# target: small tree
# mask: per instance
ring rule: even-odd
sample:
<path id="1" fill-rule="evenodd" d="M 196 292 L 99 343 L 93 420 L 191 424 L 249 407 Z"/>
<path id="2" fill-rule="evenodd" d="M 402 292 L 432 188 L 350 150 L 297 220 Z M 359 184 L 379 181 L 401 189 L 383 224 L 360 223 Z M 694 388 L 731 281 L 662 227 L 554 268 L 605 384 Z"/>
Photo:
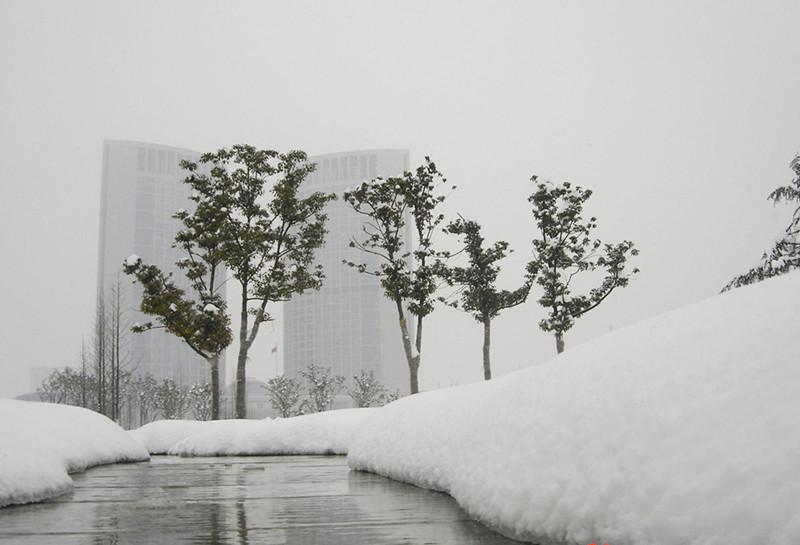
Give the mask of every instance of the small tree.
<path id="1" fill-rule="evenodd" d="M 344 386 L 345 378 L 339 375 L 331 376 L 331 368 L 324 369 L 314 364 L 310 364 L 305 371 L 299 371 L 306 381 L 306 399 L 302 402 L 301 411 L 305 413 L 321 412 L 326 411 L 331 409 L 335 397 Z"/>
<path id="2" fill-rule="evenodd" d="M 344 198 L 353 210 L 365 218 L 362 228 L 362 238 L 352 238 L 350 246 L 363 252 L 379 264 L 344 262 L 360 272 L 379 277 L 386 297 L 394 303 L 397 309 L 402 343 L 410 373 L 410 390 L 413 395 L 419 391 L 418 373 L 421 362 L 423 319 L 433 311 L 437 286 L 439 259 L 443 254 L 433 248 L 433 234 L 444 217 L 434 211 L 446 196 L 434 194 L 446 180 L 427 156 L 424 165 L 418 167 L 415 173 L 405 172 L 402 177 L 378 178 L 361 184 L 356 190 L 344 193 Z M 416 317 L 416 338 L 412 346 L 405 310 Z M 406 222 L 410 219 L 417 246 L 411 250 L 406 239 Z"/>
<path id="3" fill-rule="evenodd" d="M 541 330 L 554 332 L 558 354 L 564 351 L 563 335 L 574 325 L 575 320 L 599 305 L 617 288 L 627 286 L 632 275 L 639 272 L 636 268 L 629 272 L 625 270 L 628 256 L 638 256 L 638 251 L 629 240 L 616 245 L 606 244 L 589 236 L 596 225 L 596 217 L 585 221 L 582 216 L 583 206 L 592 194 L 591 190 L 565 183 L 558 187 L 549 182 L 538 182 L 535 175 L 531 179 L 536 185 L 536 191 L 529 197 L 539 233 L 533 241 L 534 258 L 527 266 L 529 280 L 538 284 L 544 291 L 538 303 L 549 311 L 549 316 L 539 322 Z M 597 269 L 605 270 L 605 276 L 599 286 L 593 289 L 586 295 L 572 295 L 571 286 L 573 279 L 579 274 Z"/>
<path id="4" fill-rule="evenodd" d="M 97 301 L 94 328 L 92 341 L 92 363 L 95 389 L 93 397 L 96 404 L 92 407 L 96 412 L 107 415 L 108 385 L 109 368 L 111 367 L 109 350 L 110 338 L 110 330 L 108 322 L 107 307 L 105 300 L 105 293 L 101 293 Z"/>
<path id="5" fill-rule="evenodd" d="M 287 418 L 298 414 L 297 405 L 300 399 L 301 389 L 301 384 L 297 379 L 285 377 L 284 374 L 273 378 L 269 379 L 265 388 L 267 390 L 272 408 L 275 409 L 282 418 Z"/>
<path id="6" fill-rule="evenodd" d="M 780 275 L 793 270 L 800 268 L 800 154 L 789 164 L 795 174 L 795 178 L 789 185 L 780 187 L 771 192 L 768 198 L 776 205 L 782 201 L 789 202 L 797 202 L 798 206 L 794 212 L 792 218 L 783 235 L 773 246 L 770 251 L 764 253 L 760 264 L 749 271 L 733 279 L 722 291 L 726 291 L 734 288 L 759 282 L 767 278 Z"/>
<path id="7" fill-rule="evenodd" d="M 348 389 L 348 393 L 358 407 L 369 407 L 375 404 L 383 405 L 388 397 L 388 393 L 383 385 L 375 378 L 373 373 L 362 370 L 359 374 L 353 377 L 353 386 Z"/>
<path id="8" fill-rule="evenodd" d="M 38 395 L 43 402 L 59 404 L 64 404 L 88 407 L 82 387 L 86 385 L 86 380 L 79 371 L 76 371 L 69 367 L 66 367 L 62 370 L 55 370 L 49 373 L 37 390 Z"/>
<path id="9" fill-rule="evenodd" d="M 154 407 L 161 412 L 164 419 L 179 419 L 185 414 L 188 403 L 188 388 L 179 386 L 170 378 L 164 378 L 155 390 L 154 403 Z"/>
<path id="10" fill-rule="evenodd" d="M 123 291 L 122 282 L 118 274 L 117 280 L 110 287 L 110 295 L 107 301 L 107 330 L 109 338 L 108 346 L 109 354 L 109 372 L 107 377 L 109 401 L 107 405 L 109 417 L 119 423 L 121 422 L 122 412 L 122 402 L 123 392 L 131 375 L 126 369 L 129 362 L 125 348 L 129 342 L 130 326 L 126 319 L 128 314 L 123 306 Z"/>
<path id="11" fill-rule="evenodd" d="M 241 287 L 239 311 L 240 323 L 235 389 L 235 418 L 246 418 L 246 367 L 249 350 L 256 338 L 261 324 L 271 319 L 267 309 L 268 303 L 287 300 L 294 294 L 310 289 L 319 289 L 324 274 L 320 265 L 314 265 L 314 253 L 324 242 L 326 215 L 322 212 L 325 206 L 335 195 L 316 192 L 306 197 L 301 197 L 300 186 L 316 165 L 306 163 L 307 157 L 303 151 L 294 151 L 284 154 L 271 150 L 260 150 L 248 145 L 236 145 L 229 149 L 223 149 L 201 156 L 199 163 L 210 168 L 208 175 L 199 171 L 198 163 L 184 161 L 181 166 L 191 174 L 184 180 L 195 190 L 197 201 L 220 213 L 218 229 L 221 242 L 219 255 Z M 268 189 L 273 198 L 265 205 L 261 201 Z"/>
<path id="12" fill-rule="evenodd" d="M 132 380 L 131 394 L 136 397 L 136 404 L 139 410 L 139 424 L 143 425 L 153 420 L 154 416 L 153 412 L 157 408 L 156 403 L 157 391 L 159 386 L 154 377 L 148 373 L 144 376 L 140 376 Z"/>
<path id="13" fill-rule="evenodd" d="M 463 237 L 464 249 L 469 258 L 469 265 L 465 267 L 451 267 L 443 268 L 445 278 L 448 284 L 460 286 L 461 308 L 472 315 L 483 327 L 483 367 L 485 380 L 491 380 L 490 348 L 491 344 L 491 322 L 502 310 L 513 307 L 525 302 L 531 287 L 528 281 L 514 291 L 498 290 L 494 285 L 501 268 L 496 263 L 504 258 L 510 250 L 506 241 L 497 242 L 489 248 L 483 248 L 484 239 L 481 235 L 481 227 L 477 222 L 460 218 L 446 226 L 445 231 Z M 458 303 L 453 301 L 452 306 L 458 308 Z"/>
<path id="14" fill-rule="evenodd" d="M 190 213 L 183 209 L 176 211 L 173 217 L 181 221 L 184 227 L 176 234 L 173 246 L 181 249 L 186 256 L 175 264 L 183 271 L 192 289 L 191 295 L 187 294 L 172 281 L 171 274 L 166 274 L 157 266 L 143 264 L 138 256 L 132 255 L 126 260 L 123 269 L 126 274 L 133 275 L 143 288 L 141 311 L 155 317 L 160 327 L 181 339 L 210 365 L 211 381 L 211 418 L 219 419 L 219 398 L 220 394 L 219 361 L 222 353 L 232 340 L 229 317 L 227 313 L 222 274 L 225 242 L 224 231 L 226 212 L 195 193 L 190 198 L 196 205 L 194 211 Z M 134 326 L 134 331 L 143 332 L 155 326 L 151 323 Z"/>
<path id="15" fill-rule="evenodd" d="M 191 386 L 187 392 L 188 404 L 191 409 L 194 416 L 197 420 L 206 421 L 212 419 L 212 389 L 210 384 L 200 384 L 196 383 Z"/>
<path id="16" fill-rule="evenodd" d="M 194 298 L 187 297 L 186 293 L 173 282 L 170 274 L 164 274 L 157 265 L 145 265 L 138 256 L 132 255 L 124 262 L 124 271 L 128 274 L 133 275 L 143 288 L 140 308 L 143 313 L 155 317 L 158 325 L 151 322 L 143 324 L 135 324 L 132 329 L 140 333 L 158 327 L 162 328 L 181 339 L 196 353 L 205 359 L 210 365 L 212 404 L 212 419 L 219 419 L 219 357 L 232 340 L 229 317 L 225 311 L 226 303 L 224 298 L 216 289 L 214 268 L 208 269 L 209 278 L 205 280 L 201 278 L 192 280 L 198 296 Z M 195 271 L 207 264 L 197 263 L 188 270 Z"/>

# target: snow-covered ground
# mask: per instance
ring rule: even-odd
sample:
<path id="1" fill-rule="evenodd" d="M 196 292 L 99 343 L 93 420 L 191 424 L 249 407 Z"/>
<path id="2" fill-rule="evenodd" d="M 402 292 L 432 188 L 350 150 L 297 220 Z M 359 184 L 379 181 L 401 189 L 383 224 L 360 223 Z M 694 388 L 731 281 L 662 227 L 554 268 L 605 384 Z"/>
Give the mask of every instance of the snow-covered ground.
<path id="1" fill-rule="evenodd" d="M 287 419 L 235 420 L 206 422 L 186 421 L 158 421 L 128 432 L 143 444 L 151 454 L 169 453 L 174 455 L 191 456 L 269 455 L 316 454 L 346 454 L 355 434 L 367 418 L 378 410 L 373 408 L 339 410 L 312 414 Z"/>
<path id="2" fill-rule="evenodd" d="M 122 439 L 137 439 L 151 451 L 185 455 L 349 453 L 350 466 L 449 493 L 475 518 L 517 538 L 617 545 L 672 544 L 713 545 L 788 545 L 800 541 L 800 272 L 733 291 L 617 331 L 571 349 L 547 362 L 495 380 L 407 397 L 381 409 L 353 409 L 280 420 L 211 422 L 158 422 L 126 434 L 103 418 L 77 408 L 0 401 L 0 504 L 41 499 L 70 487 L 66 472 L 97 463 L 147 456 Z"/>
<path id="3" fill-rule="evenodd" d="M 12 504 L 30 503 L 54 497 L 70 491 L 74 485 L 68 473 L 82 471 L 91 466 L 126 461 L 141 461 L 149 459 L 147 451 L 121 428 L 105 417 L 89 410 L 70 406 L 0 399 L 0 507 Z"/>
<path id="4" fill-rule="evenodd" d="M 546 363 L 489 382 L 441 390 L 401 399 L 376 413 L 360 432 L 349 451 L 350 466 L 451 494 L 472 516 L 508 534 L 527 539 L 537 536 L 580 543 L 730 545 L 784 545 L 800 543 L 800 272 L 730 292 L 620 330 L 573 348 Z"/>

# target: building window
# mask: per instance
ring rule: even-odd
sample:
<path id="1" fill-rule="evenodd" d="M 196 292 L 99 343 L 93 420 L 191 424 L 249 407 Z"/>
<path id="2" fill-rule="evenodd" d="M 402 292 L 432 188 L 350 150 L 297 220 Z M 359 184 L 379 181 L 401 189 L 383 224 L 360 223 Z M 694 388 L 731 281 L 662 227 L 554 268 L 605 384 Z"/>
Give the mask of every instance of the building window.
<path id="1" fill-rule="evenodd" d="M 373 179 L 377 177 L 377 156 L 373 154 L 369 156 L 369 176 L 368 174 L 369 179 Z"/>
<path id="2" fill-rule="evenodd" d="M 339 158 L 333 158 L 330 163 L 331 165 L 331 181 L 339 181 Z"/>
<path id="3" fill-rule="evenodd" d="M 136 210 L 149 210 L 151 211 L 155 209 L 155 196 L 151 193 L 138 193 L 136 196 Z"/>
<path id="4" fill-rule="evenodd" d="M 330 163 L 327 159 L 321 162 L 322 169 L 321 167 L 321 173 L 322 181 L 327 183 L 330 179 L 329 167 Z"/>
<path id="5" fill-rule="evenodd" d="M 350 179 L 357 179 L 358 165 L 358 156 L 349 156 L 349 169 Z"/>

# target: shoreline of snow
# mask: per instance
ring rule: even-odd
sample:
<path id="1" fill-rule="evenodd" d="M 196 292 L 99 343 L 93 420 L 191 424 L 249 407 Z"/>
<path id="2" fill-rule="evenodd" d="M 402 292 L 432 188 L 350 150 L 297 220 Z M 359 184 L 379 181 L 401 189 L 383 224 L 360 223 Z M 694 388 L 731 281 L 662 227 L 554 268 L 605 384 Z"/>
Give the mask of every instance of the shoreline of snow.
<path id="1" fill-rule="evenodd" d="M 346 455 L 358 429 L 378 409 L 372 408 L 334 410 L 282 419 L 244 420 L 224 420 L 204 422 L 164 420 L 151 423 L 128 433 L 137 440 L 152 454 L 166 454 L 182 456 L 209 456 L 295 455 L 331 454 Z"/>
<path id="2" fill-rule="evenodd" d="M 70 492 L 75 486 L 69 474 L 84 471 L 91 467 L 112 463 L 145 461 L 149 459 L 147 451 L 120 427 L 104 416 L 89 410 L 73 406 L 0 399 L 0 507 L 43 501 Z"/>
<path id="3" fill-rule="evenodd" d="M 675 543 L 742 545 L 800 543 L 800 481 L 795 477 L 800 437 L 800 272 L 729 292 L 619 330 L 574 348 L 545 363 L 487 382 L 429 392 L 397 400 L 369 419 L 348 453 L 350 467 L 451 494 L 472 517 L 516 539 L 628 544 Z"/>

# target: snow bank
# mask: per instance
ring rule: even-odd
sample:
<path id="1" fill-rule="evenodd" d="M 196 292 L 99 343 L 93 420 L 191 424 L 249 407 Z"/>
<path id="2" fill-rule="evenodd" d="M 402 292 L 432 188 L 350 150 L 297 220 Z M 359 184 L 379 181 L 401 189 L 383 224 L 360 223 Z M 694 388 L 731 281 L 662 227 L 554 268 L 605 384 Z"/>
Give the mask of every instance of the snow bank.
<path id="1" fill-rule="evenodd" d="M 527 540 L 546 538 L 580 543 L 730 545 L 781 545 L 800 542 L 800 306 L 800 274 L 792 274 L 728 293 L 609 334 L 569 350 L 546 363 L 488 382 L 407 397 L 385 407 L 366 423 L 348 452 L 351 467 L 449 493 L 474 517 L 503 532 Z"/>
<path id="2" fill-rule="evenodd" d="M 149 460 L 146 450 L 109 419 L 97 413 L 78 407 L 0 399 L 0 507 L 12 504 L 20 504 L 41 501 L 71 491 L 73 483 L 68 474 L 84 470 L 92 466 L 117 462 Z"/>
<path id="3" fill-rule="evenodd" d="M 160 420 L 145 425 L 137 429 L 127 431 L 131 436 L 142 444 L 147 451 L 151 454 L 167 454 L 175 444 L 192 435 L 207 428 L 212 423 L 203 421 L 189 420 Z"/>
<path id="4" fill-rule="evenodd" d="M 346 454 L 357 430 L 369 416 L 377 410 L 364 408 L 329 411 L 284 419 L 244 420 L 227 420 L 207 422 L 161 421 L 148 424 L 137 430 L 129 432 L 153 454 L 167 452 L 174 455 L 193 456 L 279 455 L 322 454 Z"/>

